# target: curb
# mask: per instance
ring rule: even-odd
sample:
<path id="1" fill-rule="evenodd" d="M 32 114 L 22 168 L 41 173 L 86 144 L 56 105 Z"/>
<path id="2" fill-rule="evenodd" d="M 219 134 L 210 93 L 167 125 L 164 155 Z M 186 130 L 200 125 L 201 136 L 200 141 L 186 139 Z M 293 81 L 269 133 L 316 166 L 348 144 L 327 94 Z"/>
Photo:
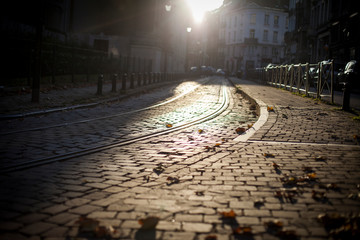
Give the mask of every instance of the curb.
<path id="1" fill-rule="evenodd" d="M 267 122 L 269 115 L 267 108 L 267 106 L 262 100 L 251 97 L 250 95 L 243 90 L 236 87 L 236 85 L 230 78 L 229 80 L 236 88 L 238 92 L 239 90 L 241 95 L 242 95 L 248 100 L 256 105 L 256 109 L 257 113 L 259 116 L 258 120 L 253 124 L 253 126 L 237 137 L 232 141 L 239 142 L 247 142 L 249 138 L 253 136 L 256 132 L 258 130 Z"/>

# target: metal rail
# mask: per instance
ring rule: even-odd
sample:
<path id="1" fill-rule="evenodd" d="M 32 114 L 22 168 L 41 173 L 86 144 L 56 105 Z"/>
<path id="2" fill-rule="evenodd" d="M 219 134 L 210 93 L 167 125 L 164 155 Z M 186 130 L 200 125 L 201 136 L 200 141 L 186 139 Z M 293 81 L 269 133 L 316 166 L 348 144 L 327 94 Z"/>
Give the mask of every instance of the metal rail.
<path id="1" fill-rule="evenodd" d="M 307 96 L 312 96 L 320 99 L 322 96 L 329 95 L 333 104 L 334 100 L 334 66 L 333 62 L 320 62 L 317 64 L 296 64 L 276 66 L 268 67 L 265 71 L 265 78 L 267 82 L 271 85 L 288 90 L 291 92 L 303 93 Z"/>
<path id="2" fill-rule="evenodd" d="M 126 112 L 119 113 L 106 116 L 77 121 L 65 123 L 58 124 L 54 125 L 35 128 L 26 129 L 22 130 L 5 132 L 0 133 L 0 136 L 14 134 L 27 132 L 36 131 L 40 131 L 53 128 L 62 127 L 78 124 L 107 119 L 113 118 L 125 115 L 139 112 L 152 109 L 161 106 L 168 104 L 192 92 L 202 85 L 201 84 L 197 84 L 186 91 L 171 99 L 164 102 L 152 105 L 151 106 L 139 109 Z M 207 82 L 211 79 L 207 79 L 203 81 L 202 80 L 202 84 Z"/>
<path id="3" fill-rule="evenodd" d="M 55 156 L 51 157 L 34 160 L 2 168 L 0 171 L 0 173 L 5 173 L 23 170 L 55 162 L 68 160 L 74 158 L 91 154 L 113 148 L 131 144 L 140 141 L 159 136 L 164 135 L 187 128 L 191 126 L 205 122 L 210 120 L 218 116 L 222 113 L 228 108 L 229 104 L 229 96 L 227 88 L 223 81 L 222 90 L 222 101 L 217 109 L 210 113 L 206 115 L 182 124 L 173 127 L 169 129 L 163 130 L 153 133 L 148 134 L 141 136 L 132 138 L 127 140 L 123 140 L 115 142 L 81 150 Z"/>

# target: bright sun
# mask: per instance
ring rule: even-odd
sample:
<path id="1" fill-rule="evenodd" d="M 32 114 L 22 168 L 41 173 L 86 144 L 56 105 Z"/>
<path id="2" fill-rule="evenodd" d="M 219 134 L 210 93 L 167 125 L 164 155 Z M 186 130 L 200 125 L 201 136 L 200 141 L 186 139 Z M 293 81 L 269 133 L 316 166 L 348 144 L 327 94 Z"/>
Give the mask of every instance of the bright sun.
<path id="1" fill-rule="evenodd" d="M 201 23 L 202 20 L 205 13 L 205 12 L 213 10 L 220 7 L 222 5 L 223 1 L 224 0 L 186 0 L 188 4 L 192 11 L 195 22 L 200 23 Z"/>

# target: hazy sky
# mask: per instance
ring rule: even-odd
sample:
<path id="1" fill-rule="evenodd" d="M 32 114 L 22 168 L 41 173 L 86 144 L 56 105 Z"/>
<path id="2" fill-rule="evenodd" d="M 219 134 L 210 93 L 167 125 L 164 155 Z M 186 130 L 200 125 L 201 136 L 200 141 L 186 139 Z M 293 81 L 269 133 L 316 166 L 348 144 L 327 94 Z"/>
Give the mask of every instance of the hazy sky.
<path id="1" fill-rule="evenodd" d="M 213 10 L 220 7 L 222 4 L 223 0 L 185 0 L 187 1 L 187 3 L 192 10 L 193 15 L 196 22 L 199 23 L 202 21 L 204 14 L 207 11 Z"/>

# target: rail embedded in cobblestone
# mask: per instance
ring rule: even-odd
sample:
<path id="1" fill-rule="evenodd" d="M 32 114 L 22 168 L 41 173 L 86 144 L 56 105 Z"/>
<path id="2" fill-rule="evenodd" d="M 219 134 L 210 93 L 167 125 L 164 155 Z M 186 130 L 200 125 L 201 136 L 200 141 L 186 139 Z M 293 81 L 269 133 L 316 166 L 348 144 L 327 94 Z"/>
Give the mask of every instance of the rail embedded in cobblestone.
<path id="1" fill-rule="evenodd" d="M 168 104 L 194 91 L 195 90 L 203 84 L 210 80 L 209 78 L 206 78 L 199 81 L 200 83 L 188 89 L 182 93 L 177 96 L 174 97 L 169 100 L 143 108 L 126 112 L 99 117 L 84 120 L 69 122 L 48 126 L 41 127 L 28 129 L 20 130 L 16 131 L 12 131 L 0 133 L 0 137 L 2 135 L 7 135 L 11 134 L 27 132 L 34 131 L 39 131 L 48 129 L 53 128 L 61 127 L 78 124 L 84 123 L 88 123 L 93 121 L 97 121 L 107 119 L 113 118 L 130 114 L 148 110 L 161 106 Z M 68 109 L 72 109 L 74 108 L 70 108 Z"/>
<path id="2" fill-rule="evenodd" d="M 175 132 L 210 120 L 218 116 L 222 113 L 228 108 L 229 104 L 229 97 L 228 90 L 223 81 L 222 90 L 222 97 L 218 107 L 213 111 L 205 115 L 189 121 L 173 126 L 171 128 L 151 133 L 125 140 L 115 141 L 110 144 L 106 144 L 67 153 L 45 158 L 29 161 L 4 167 L 0 171 L 2 173 L 14 172 L 43 165 L 60 161 L 64 161 L 78 157 L 87 155 L 102 151 L 116 147 L 120 147 L 144 140 Z"/>

